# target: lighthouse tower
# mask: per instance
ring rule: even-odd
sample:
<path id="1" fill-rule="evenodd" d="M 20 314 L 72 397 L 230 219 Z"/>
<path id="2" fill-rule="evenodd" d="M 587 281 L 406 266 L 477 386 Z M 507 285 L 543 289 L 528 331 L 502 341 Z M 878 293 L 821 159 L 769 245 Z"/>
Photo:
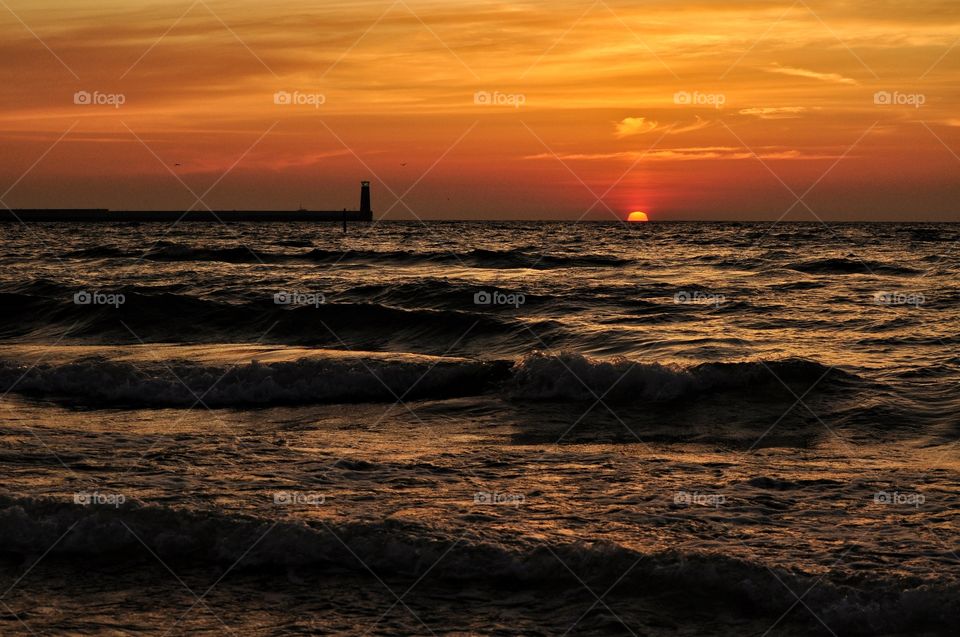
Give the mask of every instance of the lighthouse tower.
<path id="1" fill-rule="evenodd" d="M 359 215 L 361 221 L 372 221 L 372 214 L 370 194 L 370 181 L 361 181 L 361 193 Z"/>

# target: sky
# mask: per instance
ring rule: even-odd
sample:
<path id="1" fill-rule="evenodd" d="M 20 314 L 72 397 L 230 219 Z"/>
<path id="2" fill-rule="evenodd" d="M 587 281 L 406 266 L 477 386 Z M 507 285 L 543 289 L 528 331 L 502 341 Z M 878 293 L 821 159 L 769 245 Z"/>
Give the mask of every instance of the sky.
<path id="1" fill-rule="evenodd" d="M 372 180 L 374 216 L 390 219 L 528 219 L 615 220 L 642 209 L 654 220 L 960 220 L 960 4 L 955 0 L 677 1 L 559 0 L 540 2 L 425 0 L 274 0 L 269 3 L 241 0 L 0 0 L 0 201 L 11 208 L 82 207 L 121 209 L 335 209 L 358 207 L 359 180 Z"/>

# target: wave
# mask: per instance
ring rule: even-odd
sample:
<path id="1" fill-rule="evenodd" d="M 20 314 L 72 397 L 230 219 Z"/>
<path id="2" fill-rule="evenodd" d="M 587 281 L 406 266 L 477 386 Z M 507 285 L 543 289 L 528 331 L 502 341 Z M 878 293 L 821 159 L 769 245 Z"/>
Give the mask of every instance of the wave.
<path id="1" fill-rule="evenodd" d="M 908 276 L 924 274 L 922 270 L 902 265 L 898 265 L 872 260 L 866 260 L 853 257 L 845 258 L 828 258 L 814 259 L 786 264 L 785 268 L 811 274 L 877 274 Z"/>
<path id="2" fill-rule="evenodd" d="M 174 262 L 205 261 L 237 263 L 279 262 L 296 258 L 296 254 L 288 254 L 272 252 L 260 252 L 242 245 L 220 248 L 201 247 L 160 241 L 139 250 L 106 245 L 74 250 L 64 254 L 65 258 L 78 259 L 129 259 L 153 261 L 170 261 Z"/>
<path id="3" fill-rule="evenodd" d="M 435 398 L 450 398 L 481 393 L 503 377 L 506 367 L 503 363 L 438 361 L 422 362 L 352 359 L 303 359 L 286 362 L 261 363 L 256 361 L 241 365 L 207 365 L 178 360 L 136 363 L 93 357 L 58 365 L 41 364 L 33 368 L 0 360 L 0 378 L 6 386 L 16 384 L 15 393 L 89 405 L 113 405 L 147 407 L 192 407 L 200 402 L 210 407 L 245 407 L 290 404 L 386 402 Z"/>
<path id="4" fill-rule="evenodd" d="M 631 405 L 669 402 L 710 392 L 752 391 L 761 386 L 795 382 L 806 387 L 821 379 L 823 388 L 852 380 L 853 375 L 806 360 L 707 363 L 689 367 L 616 359 L 612 361 L 593 360 L 578 354 L 551 355 L 536 351 L 517 360 L 426 359 L 408 356 L 359 358 L 360 354 L 324 355 L 277 362 L 249 362 L 242 364 L 197 363 L 186 360 L 146 361 L 113 360 L 100 356 L 59 363 L 41 363 L 35 366 L 0 359 L 0 384 L 13 387 L 14 393 L 86 406 L 193 407 L 200 396 L 208 407 L 251 407 L 293 404 L 392 402 L 397 400 L 440 399 L 493 394 L 509 400 L 564 402 L 593 400 L 602 395 L 607 402 Z"/>
<path id="5" fill-rule="evenodd" d="M 466 254 L 466 261 L 478 267 L 513 268 L 531 268 L 536 269 L 578 267 L 621 267 L 629 264 L 632 260 L 606 255 L 587 254 L 567 255 L 552 255 L 545 252 L 524 252 L 509 250 L 496 251 L 492 250 L 475 249 Z"/>
<path id="6" fill-rule="evenodd" d="M 150 506 L 132 500 L 119 506 L 81 505 L 50 499 L 0 497 L 0 542 L 7 554 L 34 556 L 42 553 L 50 560 L 79 560 L 95 570 L 103 557 L 137 560 L 143 557 L 145 543 L 158 558 L 171 565 L 218 564 L 241 570 L 256 569 L 259 574 L 284 573 L 290 568 L 365 574 L 371 570 L 381 576 L 418 578 L 428 573 L 445 582 L 510 582 L 514 586 L 550 587 L 576 573 L 581 580 L 617 579 L 619 595 L 643 596 L 671 591 L 723 606 L 732 602 L 776 617 L 796 602 L 793 591 L 806 591 L 804 599 L 828 625 L 844 633 L 866 634 L 953 626 L 960 618 L 956 583 L 948 578 L 934 582 L 905 581 L 880 576 L 864 581 L 845 581 L 841 575 L 805 573 L 712 552 L 669 550 L 643 552 L 610 542 L 568 542 L 518 537 L 500 539 L 480 526 L 457 539 L 434 526 L 394 520 L 347 523 L 272 519 L 257 516 Z"/>
<path id="7" fill-rule="evenodd" d="M 596 360 L 577 354 L 548 355 L 543 353 L 535 353 L 521 359 L 514 367 L 510 392 L 513 397 L 531 400 L 591 400 L 604 395 L 604 401 L 625 403 L 648 402 L 667 402 L 698 394 L 718 391 L 745 390 L 782 381 L 786 383 L 811 384 L 822 378 L 826 385 L 853 383 L 857 378 L 853 374 L 804 359 L 704 363 L 688 367 L 641 362 L 620 358 L 609 361 Z"/>
<path id="8" fill-rule="evenodd" d="M 281 253 L 261 252 L 246 246 L 241 245 L 223 248 L 205 248 L 174 244 L 156 246 L 141 254 L 142 258 L 155 261 L 216 261 L 230 263 L 274 263 L 294 258 L 294 256 Z"/>
<path id="9" fill-rule="evenodd" d="M 952 232 L 950 226 L 942 225 L 937 226 L 915 227 L 908 227 L 904 229 L 912 241 L 920 242 L 953 243 L 957 241 L 960 236 L 957 232 Z"/>
<path id="10" fill-rule="evenodd" d="M 62 255 L 66 258 L 77 259 L 89 259 L 122 258 L 134 256 L 130 250 L 113 246 L 94 246 L 96 247 L 84 248 L 70 251 Z"/>
<path id="11" fill-rule="evenodd" d="M 264 263 L 272 264 L 299 261 L 331 264 L 356 262 L 401 264 L 432 263 L 480 268 L 515 269 L 525 268 L 536 269 L 579 267 L 619 267 L 629 264 L 631 260 L 597 254 L 555 255 L 528 248 L 501 250 L 475 249 L 462 253 L 453 251 L 375 250 L 346 249 L 342 250 L 316 248 L 303 252 L 285 252 L 265 251 L 242 245 L 214 248 L 164 242 L 160 242 L 144 250 L 138 251 L 108 246 L 100 246 L 68 252 L 65 257 L 81 259 L 128 258 L 152 261 L 187 262 Z M 303 244 L 288 242 L 280 245 L 295 247 Z"/>
<path id="12" fill-rule="evenodd" d="M 631 260 L 603 255 L 553 255 L 542 252 L 521 249 L 501 250 L 475 249 L 461 253 L 450 251 L 423 251 L 401 250 L 387 251 L 365 250 L 333 250 L 316 248 L 306 253 L 292 257 L 321 263 L 350 262 L 364 262 L 398 264 L 430 263 L 478 268 L 515 269 L 541 269 L 579 267 L 619 267 L 629 264 Z"/>
<path id="13" fill-rule="evenodd" d="M 520 339 L 525 330 L 509 307 L 492 310 L 474 305 L 472 287 L 462 287 L 458 295 L 448 287 L 437 287 L 433 307 L 406 308 L 389 302 L 403 303 L 405 299 L 397 297 L 396 290 L 382 297 L 385 302 L 366 302 L 359 294 L 356 302 L 333 302 L 299 306 L 276 304 L 273 292 L 249 293 L 235 301 L 217 300 L 196 295 L 182 285 L 158 288 L 124 287 L 99 291 L 124 296 L 121 305 L 78 305 L 73 302 L 76 289 L 42 283 L 42 291 L 23 285 L 12 291 L 0 292 L 0 303 L 6 309 L 0 316 L 0 336 L 19 337 L 48 332 L 52 327 L 72 337 L 114 342 L 225 342 L 263 339 L 267 341 L 373 350 L 443 352 L 467 334 L 478 348 Z M 546 340 L 559 326 L 546 317 L 528 323 Z M 463 309 L 449 309 L 457 296 Z"/>

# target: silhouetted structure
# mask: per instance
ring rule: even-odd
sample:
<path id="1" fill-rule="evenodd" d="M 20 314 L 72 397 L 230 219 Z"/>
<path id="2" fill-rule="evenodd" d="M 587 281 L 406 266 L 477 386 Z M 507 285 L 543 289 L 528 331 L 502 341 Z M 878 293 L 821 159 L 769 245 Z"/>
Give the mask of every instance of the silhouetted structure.
<path id="1" fill-rule="evenodd" d="M 168 223 L 185 222 L 336 222 L 344 221 L 369 222 L 373 220 L 369 181 L 362 181 L 361 186 L 360 210 L 322 211 L 299 210 L 295 211 L 243 211 L 239 210 L 223 211 L 194 210 L 190 211 L 113 211 L 106 209 L 26 209 L 0 210 L 0 222 L 164 222 Z"/>
<path id="2" fill-rule="evenodd" d="M 370 181 L 361 181 L 361 191 L 360 208 L 359 212 L 361 216 L 365 215 L 367 221 L 372 220 L 372 214 L 370 194 Z"/>

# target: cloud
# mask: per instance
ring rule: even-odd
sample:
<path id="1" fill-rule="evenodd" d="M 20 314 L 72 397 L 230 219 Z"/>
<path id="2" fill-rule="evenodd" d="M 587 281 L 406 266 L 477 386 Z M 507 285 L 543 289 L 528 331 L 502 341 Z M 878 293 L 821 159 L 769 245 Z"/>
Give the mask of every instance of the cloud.
<path id="1" fill-rule="evenodd" d="M 657 130 L 670 134 L 676 134 L 694 131 L 710 126 L 712 122 L 708 120 L 704 120 L 698 116 L 694 122 L 684 125 L 677 123 L 669 126 L 665 125 L 661 125 L 656 121 L 648 120 L 644 117 L 628 117 L 615 124 L 615 137 L 621 138 L 648 133 Z"/>
<path id="2" fill-rule="evenodd" d="M 709 120 L 705 120 L 698 116 L 697 116 L 695 122 L 687 125 L 679 125 L 675 126 L 670 130 L 670 134 L 677 134 L 695 131 L 711 126 L 713 122 Z"/>
<path id="3" fill-rule="evenodd" d="M 615 136 L 618 138 L 647 133 L 652 131 L 658 128 L 658 123 L 655 121 L 650 121 L 643 117 L 628 117 L 615 124 Z"/>
<path id="4" fill-rule="evenodd" d="M 753 116 L 762 119 L 774 120 L 775 119 L 788 119 L 799 118 L 802 114 L 812 110 L 806 107 L 759 107 L 753 108 L 742 109 L 738 112 L 742 115 Z"/>
<path id="5" fill-rule="evenodd" d="M 574 153 L 558 155 L 561 160 L 582 160 L 586 161 L 611 160 L 636 161 L 642 159 L 664 161 L 690 161 L 719 159 L 726 160 L 742 160 L 759 158 L 765 160 L 812 160 L 835 159 L 840 155 L 816 153 L 807 153 L 794 149 L 770 147 L 759 149 L 755 153 L 742 147 L 714 146 L 685 147 L 647 151 L 630 151 L 607 153 Z M 542 153 L 525 157 L 527 160 L 555 159 L 559 157 L 551 153 Z"/>
<path id="6" fill-rule="evenodd" d="M 836 73 L 823 73 L 807 69 L 782 66 L 778 64 L 774 64 L 763 69 L 767 72 L 819 80 L 825 82 L 838 84 L 858 86 L 859 82 L 851 78 L 848 78 Z"/>

